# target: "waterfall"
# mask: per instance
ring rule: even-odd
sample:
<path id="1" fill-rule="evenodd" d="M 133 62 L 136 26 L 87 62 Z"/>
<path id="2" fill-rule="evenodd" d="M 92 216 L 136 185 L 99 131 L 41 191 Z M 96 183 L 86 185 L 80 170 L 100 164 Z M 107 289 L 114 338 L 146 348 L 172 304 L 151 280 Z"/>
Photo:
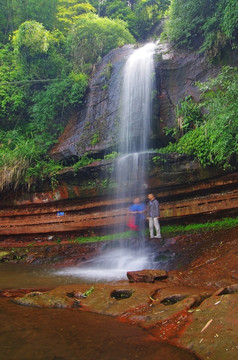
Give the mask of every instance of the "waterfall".
<path id="1" fill-rule="evenodd" d="M 119 148 L 120 155 L 116 163 L 117 202 L 118 206 L 117 214 L 121 217 L 121 222 L 117 221 L 115 232 L 123 232 L 129 229 L 127 225 L 129 218 L 125 221 L 125 216 L 128 212 L 128 206 L 133 203 L 133 199 L 140 197 L 142 206 L 145 200 L 146 178 L 146 166 L 148 158 L 148 142 L 151 131 L 153 92 L 155 88 L 154 71 L 154 61 L 155 43 L 148 43 L 132 53 L 125 64 L 123 74 L 123 80 L 121 96 L 120 113 Z M 144 233 L 143 228 L 143 213 L 140 219 L 136 218 L 139 223 L 140 231 L 133 235 L 140 237 L 140 246 L 143 246 L 142 242 Z M 132 223 L 136 219 L 131 219 Z"/>
<path id="2" fill-rule="evenodd" d="M 154 88 L 154 64 L 153 57 L 155 49 L 155 44 L 150 43 L 134 51 L 127 61 L 124 68 L 121 108 L 121 122 L 120 141 L 121 145 L 120 149 L 123 154 L 128 154 L 147 150 L 148 139 L 150 132 L 151 124 L 152 102 L 152 92 Z"/>
<path id="3" fill-rule="evenodd" d="M 120 132 L 119 130 L 120 155 L 116 163 L 116 176 L 117 190 L 118 216 L 121 216 L 120 211 L 127 212 L 127 208 L 121 208 L 121 206 L 127 206 L 128 198 L 132 201 L 133 197 L 138 196 L 144 197 L 146 154 L 148 147 L 148 139 L 151 132 L 152 102 L 154 86 L 154 66 L 153 57 L 155 50 L 155 46 L 153 42 L 133 51 L 124 66 L 120 111 Z M 130 239 L 129 241 L 123 240 L 123 246 L 120 242 L 111 244 L 102 248 L 102 253 L 94 259 L 87 261 L 80 267 L 65 269 L 59 272 L 60 275 L 64 274 L 74 276 L 83 277 L 88 280 L 99 281 L 125 279 L 127 271 L 137 270 L 154 267 L 154 250 L 144 241 L 136 241 L 136 239 Z M 124 221 L 122 225 L 117 225 L 117 232 L 124 231 L 127 226 Z"/>
<path id="4" fill-rule="evenodd" d="M 154 62 L 153 57 L 155 49 L 155 44 L 150 43 L 140 48 L 135 50 L 128 59 L 124 67 L 122 93 L 121 95 L 120 126 L 119 138 L 120 146 L 119 151 L 121 155 L 118 160 L 116 166 L 116 182 L 118 186 L 118 198 L 124 197 L 127 194 L 132 197 L 138 195 L 143 196 L 145 179 L 145 170 L 146 152 L 148 148 L 148 139 L 151 131 L 152 104 L 154 85 Z"/>

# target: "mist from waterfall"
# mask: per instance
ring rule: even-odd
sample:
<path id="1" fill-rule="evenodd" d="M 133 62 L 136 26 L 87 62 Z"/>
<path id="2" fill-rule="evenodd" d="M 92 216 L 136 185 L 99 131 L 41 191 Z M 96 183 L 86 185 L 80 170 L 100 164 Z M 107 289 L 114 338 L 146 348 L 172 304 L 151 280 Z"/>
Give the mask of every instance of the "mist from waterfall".
<path id="1" fill-rule="evenodd" d="M 120 108 L 120 124 L 119 139 L 120 147 L 119 149 L 120 155 L 116 162 L 117 205 L 118 214 L 127 212 L 128 202 L 133 200 L 133 197 L 138 196 L 144 198 L 145 193 L 146 171 L 145 167 L 147 158 L 148 140 L 151 130 L 152 105 L 154 85 L 154 63 L 153 58 L 155 50 L 155 44 L 149 43 L 144 46 L 133 51 L 124 66 L 123 81 Z M 154 252 L 145 240 L 136 238 L 136 231 L 130 240 L 112 241 L 101 249 L 101 254 L 95 258 L 86 262 L 81 266 L 62 270 L 58 273 L 61 275 L 82 277 L 91 281 L 108 281 L 121 279 L 125 279 L 127 271 L 132 271 L 155 267 L 154 262 Z M 122 232 L 129 229 L 124 220 L 121 224 L 116 225 L 115 232 Z M 121 217 L 125 220 L 125 215 Z"/>

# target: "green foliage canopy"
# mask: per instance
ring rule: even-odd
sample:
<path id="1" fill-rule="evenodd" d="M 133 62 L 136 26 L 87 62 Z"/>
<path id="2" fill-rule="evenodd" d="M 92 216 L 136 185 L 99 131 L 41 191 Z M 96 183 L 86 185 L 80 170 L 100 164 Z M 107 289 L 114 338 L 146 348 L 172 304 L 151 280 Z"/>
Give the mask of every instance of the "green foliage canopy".
<path id="1" fill-rule="evenodd" d="M 165 12 L 168 8 L 170 0 L 135 0 L 131 1 L 123 0 L 116 0 L 98 1 L 92 0 L 91 2 L 98 10 L 98 15 L 102 17 L 106 16 L 112 19 L 120 19 L 124 21 L 128 24 L 128 28 L 132 35 L 138 40 L 144 39 L 148 36 L 155 25 L 158 24 Z"/>
<path id="2" fill-rule="evenodd" d="M 88 75 L 77 70 L 73 70 L 67 58 L 64 36 L 58 31 L 51 32 L 45 29 L 43 25 L 35 21 L 25 21 L 15 33 L 12 39 L 12 44 L 2 45 L 0 49 L 0 72 L 1 76 L 0 93 L 0 156 L 1 160 L 0 167 L 0 189 L 26 183 L 30 185 L 48 176 L 55 186 L 56 172 L 62 167 L 49 158 L 48 152 L 56 140 L 65 123 L 66 117 L 70 113 L 70 109 L 75 106 L 79 106 L 83 99 L 88 85 Z"/>
<path id="3" fill-rule="evenodd" d="M 28 20 L 21 23 L 18 29 L 14 31 L 10 42 L 5 45 L 0 45 L 0 73 L 1 77 L 0 96 L 0 190 L 10 187 L 16 187 L 22 184 L 29 186 L 50 177 L 53 187 L 56 183 L 57 171 L 61 170 L 61 165 L 53 161 L 48 154 L 49 150 L 55 143 L 73 107 L 78 106 L 82 103 L 88 86 L 88 76 L 93 65 L 99 58 L 115 47 L 123 45 L 128 42 L 134 42 L 134 38 L 126 28 L 126 24 L 121 20 L 111 20 L 107 18 L 100 18 L 92 12 L 96 10 L 90 3 L 73 0 L 67 1 L 58 0 L 51 21 L 51 26 L 47 27 L 35 20 Z M 18 21 L 21 17 L 20 13 L 21 5 L 24 9 L 24 0 L 19 6 L 18 15 L 15 14 L 15 4 L 13 0 L 11 12 Z M 57 29 L 51 30 L 53 23 L 59 25 L 63 32 Z M 15 21 L 11 20 L 13 30 L 15 26 Z M 27 4 L 33 6 L 34 0 Z M 34 19 L 39 15 L 36 10 Z M 30 14 L 30 9 L 25 18 Z"/>
<path id="4" fill-rule="evenodd" d="M 83 69 L 85 65 L 91 65 L 97 61 L 97 59 L 109 52 L 112 49 L 119 46 L 122 46 L 127 43 L 132 43 L 136 41 L 127 29 L 125 23 L 121 20 L 111 20 L 107 18 L 102 18 L 94 14 L 86 14 L 81 16 L 78 22 L 74 26 L 71 33 L 69 34 L 68 41 L 74 66 L 78 68 Z"/>
<path id="5" fill-rule="evenodd" d="M 0 77 L 1 81 L 0 90 L 0 129 L 7 131 L 17 126 L 17 124 L 21 123 L 25 117 L 27 113 L 26 104 L 28 104 L 29 86 L 27 83 L 21 82 L 24 81 L 24 75 L 22 70 L 17 64 L 16 57 L 14 54 L 10 45 L 2 45 L 0 48 Z"/>
<path id="6" fill-rule="evenodd" d="M 86 1 L 72 0 L 58 0 L 57 16 L 58 24 L 60 30 L 68 32 L 73 24 L 74 24 L 79 20 L 81 15 L 85 13 L 96 12 L 96 10 L 91 4 Z"/>
<path id="7" fill-rule="evenodd" d="M 0 42 L 5 44 L 9 41 L 9 36 L 13 31 L 17 30 L 22 23 L 26 21 L 30 21 L 34 20 L 41 23 L 49 30 L 53 30 L 55 27 L 57 19 L 56 16 L 57 12 L 58 0 L 6 0 L 0 0 Z"/>
<path id="8" fill-rule="evenodd" d="M 13 47 L 22 70 L 28 78 L 42 79 L 55 78 L 62 70 L 66 65 L 66 61 L 62 53 L 62 47 L 65 40 L 63 34 L 58 31 L 50 32 L 45 29 L 43 25 L 35 21 L 26 21 L 20 25 L 19 29 L 15 31 L 12 39 Z"/>
<path id="9" fill-rule="evenodd" d="M 238 4 L 236 0 L 202 0 L 198 1 L 190 0 L 171 0 L 171 3 L 169 11 L 169 18 L 166 24 L 165 31 L 169 40 L 177 47 L 188 48 L 200 48 L 201 51 L 207 51 L 212 57 L 218 55 L 222 49 L 226 44 L 230 43 L 234 46 L 237 42 L 236 38 L 238 29 Z"/>

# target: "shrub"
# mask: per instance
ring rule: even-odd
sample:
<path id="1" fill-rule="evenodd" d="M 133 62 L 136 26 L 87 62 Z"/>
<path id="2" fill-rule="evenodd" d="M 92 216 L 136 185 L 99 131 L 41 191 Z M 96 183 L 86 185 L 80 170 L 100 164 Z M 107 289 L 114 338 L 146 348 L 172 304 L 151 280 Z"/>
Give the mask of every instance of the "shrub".
<path id="1" fill-rule="evenodd" d="M 201 91 L 201 100 L 200 105 L 192 104 L 192 100 L 186 101 L 180 107 L 179 114 L 184 120 L 186 132 L 174 145 L 170 145 L 162 151 L 176 150 L 179 153 L 183 153 L 197 157 L 203 166 L 214 165 L 221 166 L 225 168 L 232 168 L 236 166 L 238 151 L 238 105 L 237 101 L 238 93 L 238 68 L 224 67 L 221 73 L 215 78 L 203 84 L 197 84 Z M 205 111 L 203 116 L 196 111 L 204 106 Z M 186 111 L 190 108 L 195 111 Z M 190 127 L 192 122 L 194 128 Z"/>

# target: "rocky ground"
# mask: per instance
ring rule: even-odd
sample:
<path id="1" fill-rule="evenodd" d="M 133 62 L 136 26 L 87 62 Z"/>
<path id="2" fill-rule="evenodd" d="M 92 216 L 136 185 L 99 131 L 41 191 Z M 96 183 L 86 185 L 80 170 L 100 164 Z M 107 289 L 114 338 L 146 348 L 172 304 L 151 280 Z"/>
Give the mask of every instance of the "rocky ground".
<path id="1" fill-rule="evenodd" d="M 121 281 L 104 284 L 97 284 L 92 287 L 87 284 L 62 286 L 46 291 L 4 289 L 0 291 L 1 296 L 13 298 L 18 304 L 41 307 L 76 308 L 87 311 L 95 312 L 116 317 L 121 321 L 132 323 L 142 327 L 158 341 L 167 342 L 192 350 L 200 359 L 223 360 L 238 359 L 238 227 L 227 230 L 187 235 L 168 238 L 161 244 L 156 239 L 155 244 L 159 256 L 169 259 L 168 271 L 158 272 L 149 271 L 132 273 L 128 281 Z M 55 244 L 48 242 L 30 244 L 19 243 L 17 249 L 17 255 L 12 252 L 12 244 L 9 239 L 1 244 L 0 261 L 7 261 L 38 263 L 54 262 L 58 264 L 74 264 L 95 254 L 100 249 L 98 244 L 85 245 L 65 243 Z"/>

